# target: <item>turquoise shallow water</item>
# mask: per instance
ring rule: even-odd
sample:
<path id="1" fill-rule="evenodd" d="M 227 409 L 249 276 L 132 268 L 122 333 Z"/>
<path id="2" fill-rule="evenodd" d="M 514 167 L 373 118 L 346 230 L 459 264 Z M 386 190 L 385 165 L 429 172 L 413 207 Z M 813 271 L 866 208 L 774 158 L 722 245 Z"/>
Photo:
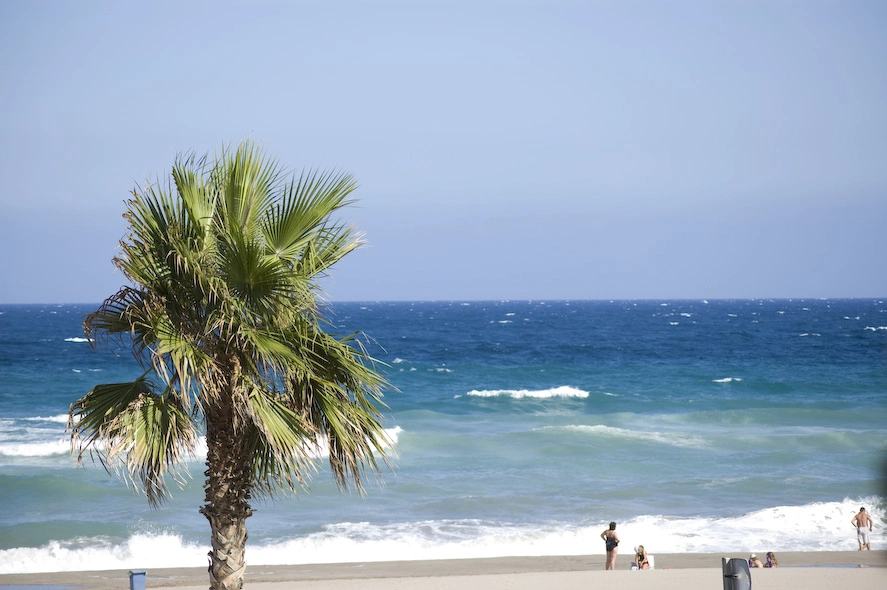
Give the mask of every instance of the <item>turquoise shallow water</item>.
<path id="1" fill-rule="evenodd" d="M 861 504 L 883 523 L 883 466 L 887 453 L 887 306 L 882 300 L 732 301 L 375 302 L 334 304 L 331 319 L 341 333 L 362 329 L 397 390 L 387 394 L 386 425 L 393 441 L 394 465 L 364 498 L 337 492 L 327 473 L 320 471 L 307 494 L 258 503 L 250 524 L 250 563 L 296 563 L 385 559 L 603 553 L 599 532 L 615 519 L 626 545 L 642 544 L 654 552 L 856 549 L 855 533 L 849 522 Z M 74 467 L 64 436 L 64 416 L 70 403 L 96 383 L 131 379 L 140 371 L 126 351 L 91 350 L 79 323 L 96 306 L 0 306 L 0 506 L 0 572 L 203 565 L 208 543 L 207 521 L 196 512 L 203 497 L 199 480 L 174 493 L 172 502 L 158 510 L 96 466 Z M 873 546 L 887 546 L 883 527 L 876 527 Z"/>

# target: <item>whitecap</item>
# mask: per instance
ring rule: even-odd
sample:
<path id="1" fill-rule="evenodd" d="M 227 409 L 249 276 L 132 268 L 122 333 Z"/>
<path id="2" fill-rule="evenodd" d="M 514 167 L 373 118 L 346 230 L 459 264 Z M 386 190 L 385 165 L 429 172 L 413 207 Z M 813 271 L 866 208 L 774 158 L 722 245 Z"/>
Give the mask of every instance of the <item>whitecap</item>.
<path id="1" fill-rule="evenodd" d="M 589 392 L 567 386 L 560 386 L 551 389 L 535 390 L 473 390 L 466 393 L 467 396 L 482 397 L 507 397 L 516 399 L 527 398 L 588 398 Z"/>
<path id="2" fill-rule="evenodd" d="M 676 447 L 687 448 L 704 448 L 709 446 L 708 441 L 702 437 L 689 435 L 683 432 L 670 433 L 633 430 L 603 425 L 571 425 L 567 426 L 546 427 L 542 429 L 571 430 L 609 438 L 632 440 L 637 440 Z"/>
<path id="3" fill-rule="evenodd" d="M 43 416 L 38 416 L 25 418 L 25 420 L 30 421 L 35 421 L 52 422 L 66 424 L 68 420 L 68 414 L 57 414 L 57 415 L 45 417 Z"/>
<path id="4" fill-rule="evenodd" d="M 53 441 L 25 443 L 20 443 L 0 444 L 0 456 L 13 457 L 46 457 L 70 453 L 71 449 L 70 443 L 65 440 Z"/>
<path id="5" fill-rule="evenodd" d="M 121 543 L 106 538 L 76 539 L 69 541 L 53 541 L 39 548 L 23 547 L 0 550 L 0 574 L 29 573 L 52 571 L 80 571 L 118 569 L 127 570 L 137 564 L 142 568 L 190 567 L 197 563 L 205 563 L 207 547 L 184 542 L 180 536 L 171 534 L 137 534 Z"/>

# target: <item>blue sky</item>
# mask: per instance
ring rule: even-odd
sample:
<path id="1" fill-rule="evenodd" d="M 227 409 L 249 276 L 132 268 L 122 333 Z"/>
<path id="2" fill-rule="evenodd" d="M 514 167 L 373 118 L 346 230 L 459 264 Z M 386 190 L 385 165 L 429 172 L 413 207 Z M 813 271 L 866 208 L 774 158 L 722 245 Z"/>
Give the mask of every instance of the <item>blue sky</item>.
<path id="1" fill-rule="evenodd" d="M 369 245 L 342 262 L 324 284 L 332 300 L 887 297 L 887 2 L 747 0 L 583 2 L 550 1 L 256 2 L 38 2 L 0 2 L 0 111 L 3 115 L 0 165 L 0 302 L 99 302 L 125 282 L 110 261 L 124 232 L 123 203 L 134 186 L 167 174 L 177 153 L 193 150 L 203 154 L 251 136 L 290 169 L 319 168 L 351 171 L 359 181 L 358 204 L 345 215 L 367 234 Z"/>

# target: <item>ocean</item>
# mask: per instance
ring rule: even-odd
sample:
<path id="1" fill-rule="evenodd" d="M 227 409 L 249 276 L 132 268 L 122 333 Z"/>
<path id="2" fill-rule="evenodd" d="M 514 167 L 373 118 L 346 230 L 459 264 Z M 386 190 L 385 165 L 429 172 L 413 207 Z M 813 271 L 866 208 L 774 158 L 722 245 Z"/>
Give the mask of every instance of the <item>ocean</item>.
<path id="1" fill-rule="evenodd" d="M 338 491 L 326 467 L 313 476 L 309 490 L 296 496 L 255 501 L 247 550 L 248 564 L 291 564 L 507 556 L 604 554 L 600 531 L 616 520 L 623 555 L 642 543 L 650 553 L 812 551 L 858 549 L 851 518 L 864 505 L 875 519 L 872 548 L 887 549 L 887 510 L 884 469 L 887 458 L 887 303 L 881 299 L 815 300 L 337 302 L 328 316 L 340 334 L 361 329 L 395 389 L 386 393 L 385 426 L 391 440 L 392 466 L 368 484 L 366 497 Z M 92 349 L 82 333 L 81 319 L 97 305 L 0 305 L 0 573 L 206 566 L 210 527 L 197 508 L 202 504 L 202 465 L 198 460 L 188 469 L 196 478 L 155 511 L 140 494 L 92 463 L 76 466 L 64 433 L 68 406 L 97 383 L 131 380 L 141 372 L 127 350 Z"/>

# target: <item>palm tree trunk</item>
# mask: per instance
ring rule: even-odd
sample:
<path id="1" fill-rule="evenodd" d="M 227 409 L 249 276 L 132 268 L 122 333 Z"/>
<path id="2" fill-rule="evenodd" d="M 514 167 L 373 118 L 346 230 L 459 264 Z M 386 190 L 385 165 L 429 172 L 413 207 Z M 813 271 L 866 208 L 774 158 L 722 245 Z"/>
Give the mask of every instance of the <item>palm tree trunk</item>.
<path id="1" fill-rule="evenodd" d="M 245 569 L 245 549 L 247 538 L 246 520 L 252 513 L 249 503 L 251 487 L 251 459 L 243 442 L 245 436 L 235 431 L 230 403 L 225 407 L 214 407 L 212 412 L 206 415 L 207 437 L 207 463 L 205 490 L 205 504 L 200 510 L 210 522 L 212 549 L 209 553 L 209 573 L 211 590 L 238 590 L 242 588 Z"/>

